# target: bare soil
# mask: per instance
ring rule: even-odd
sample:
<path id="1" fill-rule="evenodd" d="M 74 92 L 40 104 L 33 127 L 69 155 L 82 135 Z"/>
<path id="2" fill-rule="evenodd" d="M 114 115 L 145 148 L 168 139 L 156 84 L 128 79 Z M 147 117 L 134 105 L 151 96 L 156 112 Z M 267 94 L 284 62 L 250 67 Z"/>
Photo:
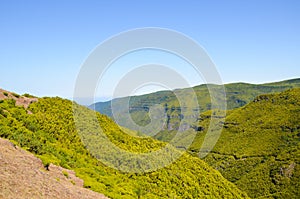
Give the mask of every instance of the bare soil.
<path id="1" fill-rule="evenodd" d="M 14 145 L 14 144 L 7 140 L 0 138 L 0 199 L 41 199 L 39 198 L 56 199 L 103 199 L 108 198 L 103 195 L 84 188 L 83 187 L 83 180 L 77 177 L 76 176 L 74 171 L 68 170 L 51 164 L 48 168 L 49 170 L 45 169 L 42 161 L 30 153 Z"/>

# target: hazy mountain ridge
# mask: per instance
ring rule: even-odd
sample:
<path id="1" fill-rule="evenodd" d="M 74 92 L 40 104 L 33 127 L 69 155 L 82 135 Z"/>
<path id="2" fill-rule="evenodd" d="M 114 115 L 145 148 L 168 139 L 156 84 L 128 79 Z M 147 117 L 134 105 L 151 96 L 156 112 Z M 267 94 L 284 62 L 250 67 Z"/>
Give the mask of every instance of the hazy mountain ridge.
<path id="1" fill-rule="evenodd" d="M 145 126 L 151 122 L 149 115 L 149 111 L 151 106 L 158 104 L 165 108 L 165 122 L 161 129 L 164 131 L 184 131 L 189 129 L 193 129 L 197 130 L 196 121 L 199 116 L 198 113 L 210 110 L 212 105 L 210 95 L 206 84 L 197 86 L 193 87 L 193 89 L 196 94 L 198 99 L 199 107 L 192 107 L 188 104 L 191 96 L 190 89 L 177 89 L 174 91 L 183 93 L 184 98 L 182 106 L 180 105 L 173 91 L 161 91 L 144 95 L 113 99 L 112 101 L 100 102 L 90 105 L 89 107 L 101 113 L 113 118 L 112 113 L 111 105 L 113 102 L 115 117 L 118 117 L 118 124 L 125 127 L 139 131 L 139 130 L 144 128 L 138 128 L 130 123 L 126 117 L 125 117 L 128 111 L 127 104 L 129 101 L 129 112 L 133 121 L 139 125 Z M 279 82 L 260 84 L 237 83 L 225 84 L 227 109 L 229 110 L 243 106 L 252 101 L 258 95 L 283 91 L 292 88 L 300 87 L 300 79 L 287 80 Z M 193 122 L 191 122 L 183 126 L 179 125 L 182 119 L 183 118 L 194 118 Z M 221 88 L 217 85 L 211 85 L 212 88 Z M 148 134 L 147 131 L 142 133 Z"/>

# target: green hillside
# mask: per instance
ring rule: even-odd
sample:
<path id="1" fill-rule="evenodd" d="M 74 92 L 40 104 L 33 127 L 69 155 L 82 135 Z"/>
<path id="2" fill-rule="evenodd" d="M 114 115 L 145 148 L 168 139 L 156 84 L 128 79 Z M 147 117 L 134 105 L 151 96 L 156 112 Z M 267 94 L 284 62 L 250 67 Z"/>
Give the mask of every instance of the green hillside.
<path id="1" fill-rule="evenodd" d="M 110 151 L 99 151 L 97 147 L 105 144 L 96 142 L 99 140 L 97 132 L 100 124 L 103 134 L 113 143 L 124 150 L 136 153 L 154 151 L 166 144 L 147 137 L 137 137 L 135 133 L 127 134 L 122 131 L 112 120 L 105 116 L 78 105 L 74 105 L 71 101 L 62 99 L 57 97 L 53 98 L 46 97 L 40 99 L 36 102 L 31 103 L 27 109 L 22 106 L 16 106 L 15 99 L 4 99 L 0 100 L 0 136 L 11 141 L 41 158 L 46 168 L 52 163 L 75 171 L 77 176 L 84 180 L 84 186 L 112 198 L 247 198 L 247 195 L 241 191 L 232 183 L 223 178 L 219 172 L 213 169 L 200 159 L 187 154 L 184 154 L 174 163 L 156 171 L 136 174 L 134 173 L 124 173 L 106 166 L 95 158 Z M 87 119 L 75 124 L 73 112 L 75 106 L 75 115 L 85 116 L 96 115 L 96 120 L 91 120 Z M 153 164 L 166 160 L 158 158 Z M 124 162 L 120 162 L 120 168 L 127 166 Z M 147 171 L 147 168 L 138 168 Z M 17 96 L 14 98 L 21 98 L 21 96 Z"/>
<path id="2" fill-rule="evenodd" d="M 191 89 L 178 89 L 174 91 L 162 91 L 145 95 L 128 97 L 115 99 L 111 101 L 95 103 L 89 107 L 93 109 L 112 118 L 113 119 L 111 105 L 113 102 L 114 110 L 114 118 L 118 117 L 117 123 L 125 127 L 136 130 L 149 135 L 153 136 L 153 130 L 152 126 L 148 129 L 143 127 L 152 122 L 148 114 L 152 106 L 159 104 L 160 106 L 164 108 L 165 114 L 165 118 L 162 118 L 166 121 L 162 127 L 163 133 L 168 132 L 172 134 L 172 131 L 185 131 L 189 129 L 194 129 L 195 124 L 200 112 L 204 112 L 211 109 L 211 97 L 206 85 L 200 85 L 192 88 L 197 95 L 199 107 L 192 105 L 190 101 L 191 95 Z M 261 84 L 234 83 L 225 85 L 227 109 L 229 110 L 243 106 L 250 102 L 257 96 L 263 94 L 278 92 L 293 88 L 300 87 L 300 79 L 293 79 L 280 82 Z M 129 101 L 129 112 L 132 119 L 135 123 L 141 126 L 141 128 L 132 124 L 126 116 L 128 111 L 126 106 Z M 183 97 L 181 106 L 176 96 L 179 92 Z M 190 121 L 185 122 L 186 124 L 182 126 L 179 125 L 183 118 L 189 118 Z M 216 89 L 221 88 L 220 86 L 214 85 L 209 85 Z M 153 126 L 162 126 L 159 122 Z M 161 135 L 157 135 L 156 138 L 161 138 Z M 170 137 L 173 135 L 164 135 Z M 153 122 L 158 120 L 152 120 Z"/>
<path id="3" fill-rule="evenodd" d="M 300 89 L 297 88 L 275 94 L 261 95 L 257 97 L 250 103 L 243 107 L 228 112 L 222 134 L 213 150 L 204 160 L 214 168 L 220 171 L 224 177 L 234 183 L 242 190 L 247 192 L 250 197 L 255 198 L 300 198 Z M 199 126 L 202 130 L 197 135 L 189 150 L 193 154 L 197 157 L 211 117 L 211 112 L 207 112 L 202 114 Z M 217 126 L 214 128 L 221 128 Z"/>

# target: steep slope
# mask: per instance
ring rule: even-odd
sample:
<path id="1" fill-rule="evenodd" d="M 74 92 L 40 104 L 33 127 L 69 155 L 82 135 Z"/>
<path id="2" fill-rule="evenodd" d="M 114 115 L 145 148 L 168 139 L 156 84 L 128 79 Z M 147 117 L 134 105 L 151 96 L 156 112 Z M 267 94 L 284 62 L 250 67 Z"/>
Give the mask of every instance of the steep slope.
<path id="1" fill-rule="evenodd" d="M 247 192 L 251 198 L 300 198 L 300 89 L 293 89 L 281 93 L 275 94 L 261 95 L 255 98 L 254 101 L 243 107 L 233 110 L 228 113 L 222 134 L 213 150 L 204 160 L 222 173 L 224 177 L 234 183 L 241 189 Z M 208 112 L 202 115 L 199 125 L 203 131 L 198 133 L 194 142 L 190 148 L 190 152 L 197 156 L 204 137 L 212 113 Z"/>
<path id="2" fill-rule="evenodd" d="M 201 198 L 205 197 L 216 198 L 247 198 L 246 194 L 237 189 L 235 185 L 229 182 L 220 175 L 220 173 L 214 170 L 201 160 L 186 154 L 183 155 L 174 163 L 156 171 L 138 174 L 132 173 L 124 173 L 106 166 L 95 158 L 102 153 L 95 149 L 103 143 L 96 144 L 93 140 L 97 140 L 97 122 L 101 127 L 106 136 L 116 145 L 125 150 L 138 153 L 156 150 L 166 144 L 147 137 L 138 137 L 129 135 L 125 133 L 111 120 L 107 117 L 94 112 L 85 107 L 74 104 L 76 114 L 96 114 L 98 120 L 85 123 L 85 124 L 76 128 L 74 121 L 73 109 L 73 105 L 71 101 L 58 98 L 44 98 L 40 98 L 37 102 L 33 103 L 26 109 L 21 106 L 16 106 L 15 99 L 6 99 L 0 101 L 0 137 L 11 140 L 17 145 L 33 153 L 42 160 L 45 167 L 48 168 L 52 163 L 75 171 L 77 176 L 84 180 L 84 186 L 112 198 Z M 105 153 L 108 151 L 101 151 Z M 157 162 L 162 161 L 158 159 Z"/>
<path id="3" fill-rule="evenodd" d="M 41 160 L 40 160 L 28 152 L 24 151 L 7 140 L 0 139 L 0 198 L 7 199 L 27 198 L 36 199 L 44 198 L 65 199 L 102 199 L 106 198 L 105 196 L 87 189 L 83 188 L 83 181 L 75 176 L 73 171 L 52 165 L 49 166 L 47 171 L 44 167 Z"/>
<path id="4" fill-rule="evenodd" d="M 114 103 L 114 116 L 118 116 L 118 124 L 125 127 L 139 131 L 141 129 L 128 121 L 128 118 L 125 117 L 127 112 L 126 106 L 129 100 L 129 112 L 133 121 L 139 125 L 145 126 L 151 122 L 149 115 L 149 111 L 151 106 L 158 104 L 164 107 L 167 120 L 163 127 L 163 130 L 172 134 L 172 131 L 185 131 L 189 129 L 194 129 L 194 125 L 193 121 L 180 128 L 180 121 L 184 118 L 194 118 L 195 121 L 198 117 L 198 111 L 203 112 L 211 109 L 211 97 L 206 85 L 200 85 L 192 88 L 196 94 L 198 99 L 199 107 L 193 107 L 189 102 L 191 89 L 178 89 L 174 92 L 179 92 L 186 97 L 182 100 L 183 104 L 180 106 L 175 94 L 173 91 L 162 91 L 145 95 L 128 97 L 115 99 L 107 102 L 99 102 L 90 106 L 90 108 L 95 110 L 112 118 L 112 113 L 111 104 Z M 300 79 L 293 79 L 280 82 L 256 85 L 256 84 L 239 83 L 225 84 L 227 109 L 229 110 L 243 106 L 253 100 L 258 95 L 283 91 L 291 88 L 300 87 Z M 150 135 L 148 131 L 144 130 L 143 133 Z M 217 84 L 211 87 L 218 88 Z M 161 139 L 161 136 L 156 136 L 156 138 Z M 182 111 L 185 109 L 189 109 L 189 111 Z M 162 137 L 169 137 L 171 136 L 165 135 Z"/>

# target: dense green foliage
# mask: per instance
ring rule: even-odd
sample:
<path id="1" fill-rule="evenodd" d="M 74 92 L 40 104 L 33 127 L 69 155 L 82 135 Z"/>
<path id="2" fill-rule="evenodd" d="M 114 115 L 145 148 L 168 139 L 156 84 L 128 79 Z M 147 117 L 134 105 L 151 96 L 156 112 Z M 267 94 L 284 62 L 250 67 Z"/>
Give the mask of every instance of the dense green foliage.
<path id="1" fill-rule="evenodd" d="M 222 134 L 213 150 L 204 160 L 216 169 L 220 171 L 224 177 L 234 183 L 242 190 L 246 191 L 250 197 L 257 198 L 300 198 L 300 89 L 292 89 L 281 93 L 275 94 L 261 95 L 257 97 L 250 103 L 243 107 L 228 112 Z M 199 124 L 202 130 L 197 135 L 189 150 L 192 153 L 197 156 L 201 145 L 206 134 L 207 127 L 212 116 L 211 112 L 205 112 L 201 117 Z M 221 124 L 215 127 L 220 128 Z"/>
<path id="2" fill-rule="evenodd" d="M 27 93 L 23 94 L 22 96 L 29 98 L 37 98 L 37 97 Z"/>
<path id="3" fill-rule="evenodd" d="M 106 116 L 101 115 L 79 105 L 75 105 L 75 114 L 96 114 L 97 121 L 87 120 L 87 123 L 81 122 L 76 126 L 74 122 L 73 105 L 71 101 L 58 98 L 49 98 L 45 97 L 38 100 L 30 105 L 27 110 L 23 107 L 15 106 L 15 101 L 11 99 L 2 100 L 0 104 L 0 136 L 10 140 L 41 158 L 46 167 L 51 163 L 53 163 L 75 171 L 77 176 L 83 179 L 85 187 L 90 188 L 95 191 L 100 192 L 112 198 L 247 198 L 247 195 L 239 190 L 235 185 L 223 178 L 219 172 L 214 170 L 201 160 L 188 154 L 184 154 L 174 163 L 156 171 L 138 174 L 130 173 L 124 173 L 106 166 L 94 157 L 101 154 L 98 150 L 93 151 L 97 146 L 95 140 L 97 140 L 97 127 L 96 123 L 100 124 L 104 134 L 116 145 L 125 150 L 135 152 L 144 152 L 155 150 L 160 147 L 165 146 L 165 143 L 160 142 L 148 137 L 136 137 L 134 133 L 126 134 L 110 119 Z M 98 142 L 98 146 L 102 144 Z"/>
<path id="4" fill-rule="evenodd" d="M 89 107 L 93 109 L 112 118 L 113 119 L 111 105 L 113 102 L 114 110 L 114 118 L 120 118 L 117 122 L 122 126 L 139 131 L 140 129 L 128 121 L 128 118 L 125 117 L 128 110 L 126 106 L 129 101 L 129 110 L 132 120 L 139 125 L 144 126 L 152 122 L 149 116 L 149 111 L 152 106 L 158 104 L 165 108 L 166 120 L 165 124 L 162 130 L 167 132 L 174 131 L 184 131 L 190 128 L 193 129 L 194 125 L 194 121 L 198 118 L 199 112 L 210 110 L 212 105 L 210 93 L 206 85 L 200 85 L 192 88 L 182 89 L 178 89 L 174 91 L 162 91 L 145 95 L 128 97 L 115 99 L 111 101 L 95 103 Z M 243 106 L 252 101 L 258 95 L 283 91 L 291 88 L 300 87 L 300 79 L 289 80 L 280 82 L 256 85 L 256 84 L 239 83 L 227 84 L 225 85 L 227 109 L 229 110 Z M 197 96 L 199 106 L 195 107 L 190 103 L 191 92 L 195 92 Z M 195 118 L 190 122 L 188 121 L 184 128 L 180 128 L 180 123 L 183 118 Z M 176 97 L 176 92 L 181 93 L 184 98 L 180 100 Z M 157 138 L 161 138 L 165 136 L 170 138 L 170 135 L 158 135 Z M 211 88 L 220 88 L 220 86 L 214 85 L 210 85 Z M 149 132 L 144 129 L 143 133 L 151 135 Z M 179 101 L 183 102 L 179 105 Z"/>

